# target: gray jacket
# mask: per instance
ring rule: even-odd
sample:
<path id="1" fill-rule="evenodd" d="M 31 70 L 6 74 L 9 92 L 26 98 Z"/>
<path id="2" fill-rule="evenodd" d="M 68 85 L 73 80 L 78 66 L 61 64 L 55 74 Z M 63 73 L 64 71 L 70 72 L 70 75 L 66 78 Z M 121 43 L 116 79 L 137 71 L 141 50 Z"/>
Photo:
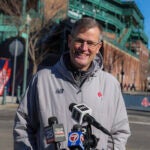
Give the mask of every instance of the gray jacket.
<path id="1" fill-rule="evenodd" d="M 111 75 L 101 70 L 102 61 L 100 57 L 94 60 L 94 71 L 88 75 L 82 86 L 78 86 L 77 82 L 74 78 L 71 72 L 65 67 L 62 56 L 59 62 L 55 65 L 53 67 L 41 70 L 34 76 L 29 85 L 27 89 L 26 93 L 21 102 L 17 110 L 15 120 L 13 133 L 14 137 L 14 150 L 54 150 L 53 144 L 46 144 L 46 141 L 44 131 L 46 126 L 48 126 L 48 118 L 52 116 L 56 116 L 59 122 L 63 124 L 65 130 L 66 138 L 75 123 L 71 118 L 71 113 L 68 108 L 71 103 L 76 103 L 78 104 L 83 103 L 90 107 L 93 111 L 92 116 L 108 130 L 113 136 L 115 144 L 115 150 L 125 150 L 125 145 L 129 136 L 130 136 L 130 131 L 128 119 L 124 102 L 120 89 L 119 82 Z M 112 149 L 112 143 L 110 137 L 94 127 L 92 127 L 92 133 L 100 139 L 97 148 L 100 150 L 108 150 Z M 61 145 L 62 148 L 67 148 L 67 139 L 66 142 L 62 142 Z"/>

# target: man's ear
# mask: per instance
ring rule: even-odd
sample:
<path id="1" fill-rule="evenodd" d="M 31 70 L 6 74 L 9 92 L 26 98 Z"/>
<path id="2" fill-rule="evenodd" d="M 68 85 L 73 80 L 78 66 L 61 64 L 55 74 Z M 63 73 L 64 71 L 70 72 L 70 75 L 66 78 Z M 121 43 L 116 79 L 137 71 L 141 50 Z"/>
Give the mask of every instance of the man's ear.
<path id="1" fill-rule="evenodd" d="M 98 54 L 100 49 L 102 46 L 102 42 L 100 42 L 97 47 L 97 49 L 96 53 Z"/>

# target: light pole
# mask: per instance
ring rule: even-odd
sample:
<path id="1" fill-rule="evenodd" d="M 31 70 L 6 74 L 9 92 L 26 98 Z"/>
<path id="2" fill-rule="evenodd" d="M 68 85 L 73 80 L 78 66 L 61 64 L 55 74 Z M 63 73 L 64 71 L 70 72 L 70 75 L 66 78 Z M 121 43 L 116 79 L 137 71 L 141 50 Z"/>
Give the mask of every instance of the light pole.
<path id="1" fill-rule="evenodd" d="M 23 50 L 23 45 L 21 41 L 20 41 L 18 37 L 17 37 L 10 43 L 9 47 L 9 51 L 11 55 L 13 58 L 13 74 L 12 78 L 13 76 L 12 83 L 12 92 L 11 90 L 12 94 L 11 92 L 12 96 L 12 101 L 13 101 L 15 90 L 16 75 L 17 60 L 17 57 L 22 54 Z"/>
<path id="2" fill-rule="evenodd" d="M 121 66 L 121 90 L 123 90 L 123 82 L 124 70 L 124 61 L 122 59 Z"/>
<path id="3" fill-rule="evenodd" d="M 23 89 L 22 94 L 24 94 L 26 89 L 27 81 L 27 77 L 28 63 L 28 57 L 29 43 L 29 28 L 31 20 L 30 16 L 28 15 L 27 14 L 26 21 L 26 33 L 27 37 L 26 35 L 25 49 L 24 62 L 24 68 L 23 83 Z"/>

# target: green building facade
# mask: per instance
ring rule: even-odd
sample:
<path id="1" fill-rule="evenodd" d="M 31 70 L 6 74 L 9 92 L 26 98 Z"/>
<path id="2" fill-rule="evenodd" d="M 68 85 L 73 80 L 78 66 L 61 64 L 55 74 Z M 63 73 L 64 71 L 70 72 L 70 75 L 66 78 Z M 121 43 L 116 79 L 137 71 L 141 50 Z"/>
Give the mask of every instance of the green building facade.
<path id="1" fill-rule="evenodd" d="M 104 37 L 106 40 L 112 43 L 122 49 L 127 51 L 131 54 L 136 57 L 136 49 L 135 49 L 131 47 L 131 43 L 137 40 L 141 40 L 143 44 L 145 44 L 147 48 L 148 46 L 148 38 L 145 33 L 144 30 L 144 18 L 141 12 L 134 1 L 124 1 L 124 2 L 120 0 L 69 0 L 68 12 L 68 16 L 73 19 L 77 20 L 83 16 L 89 16 L 94 18 L 101 23 L 104 28 L 104 31 L 107 32 L 115 34 L 114 38 L 112 39 L 113 38 Z"/>

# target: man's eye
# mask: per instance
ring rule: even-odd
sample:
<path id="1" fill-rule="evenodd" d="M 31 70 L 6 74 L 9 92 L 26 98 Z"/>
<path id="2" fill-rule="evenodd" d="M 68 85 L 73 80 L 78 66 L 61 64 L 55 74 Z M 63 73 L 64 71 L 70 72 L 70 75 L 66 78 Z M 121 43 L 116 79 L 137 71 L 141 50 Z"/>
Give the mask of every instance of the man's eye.
<path id="1" fill-rule="evenodd" d="M 80 43 L 84 43 L 84 41 L 80 39 L 76 39 L 75 42 Z"/>
<path id="2" fill-rule="evenodd" d="M 96 45 L 92 42 L 88 41 L 87 44 L 90 45 Z"/>

